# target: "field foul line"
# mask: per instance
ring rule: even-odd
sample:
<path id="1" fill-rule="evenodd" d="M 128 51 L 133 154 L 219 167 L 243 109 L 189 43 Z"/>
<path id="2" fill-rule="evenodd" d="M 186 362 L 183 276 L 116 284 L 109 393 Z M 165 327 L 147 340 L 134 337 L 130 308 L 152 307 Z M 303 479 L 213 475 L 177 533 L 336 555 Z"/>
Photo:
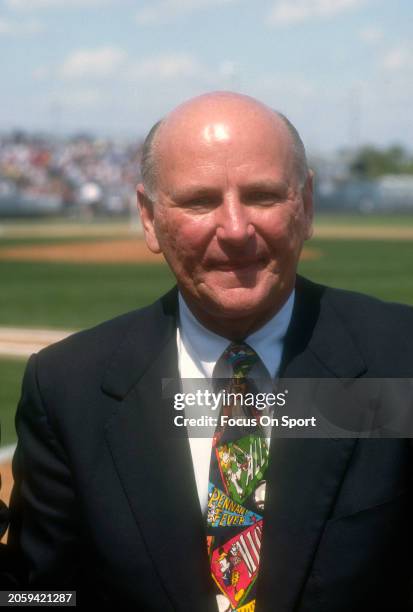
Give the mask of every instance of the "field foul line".
<path id="1" fill-rule="evenodd" d="M 63 330 L 36 329 L 26 328 L 18 328 L 0 327 L 0 356 L 5 357 L 16 357 L 20 358 L 27 357 L 34 353 L 51 344 L 59 341 L 69 336 L 74 333 L 73 331 Z"/>
<path id="2" fill-rule="evenodd" d="M 7 238 L 18 238 L 43 237 L 47 238 L 54 237 L 70 237 L 107 236 L 116 234 L 120 236 L 142 236 L 143 232 L 139 222 L 133 220 L 129 223 L 119 223 L 99 225 L 87 224 L 55 224 L 45 225 L 41 224 L 37 225 L 27 224 L 18 225 L 8 224 L 0 225 L 0 236 Z"/>
<path id="3" fill-rule="evenodd" d="M 315 224 L 314 233 L 314 238 L 325 239 L 341 239 L 372 240 L 409 240 L 413 239 L 413 227 L 397 226 L 368 226 L 326 225 L 319 225 Z"/>
<path id="4" fill-rule="evenodd" d="M 16 444 L 11 444 L 11 445 L 0 447 L 0 464 L 5 463 L 9 463 L 11 460 L 14 454 L 16 448 Z"/>

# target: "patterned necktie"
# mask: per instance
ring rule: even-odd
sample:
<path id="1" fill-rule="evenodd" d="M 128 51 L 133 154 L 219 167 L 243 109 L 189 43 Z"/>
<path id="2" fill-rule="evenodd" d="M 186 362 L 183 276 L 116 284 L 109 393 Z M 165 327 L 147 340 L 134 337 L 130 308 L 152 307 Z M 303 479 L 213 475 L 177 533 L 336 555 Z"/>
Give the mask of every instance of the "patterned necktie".
<path id="1" fill-rule="evenodd" d="M 268 463 L 268 449 L 266 441 L 256 427 L 241 426 L 223 428 L 218 427 L 213 438 L 209 478 L 207 517 L 207 543 L 212 577 L 216 588 L 218 608 L 220 612 L 228 611 L 251 612 L 255 609 L 255 585 L 258 573 L 263 525 L 263 516 L 265 493 L 265 473 Z M 252 391 L 251 381 L 247 378 L 250 371 L 259 358 L 253 349 L 244 343 L 232 343 L 223 354 L 223 358 L 231 365 L 233 373 L 229 386 L 228 393 L 246 394 Z M 233 417 L 235 412 L 240 413 L 239 404 L 228 406 L 222 406 L 221 413 Z M 249 417 L 244 413 L 244 420 Z"/>

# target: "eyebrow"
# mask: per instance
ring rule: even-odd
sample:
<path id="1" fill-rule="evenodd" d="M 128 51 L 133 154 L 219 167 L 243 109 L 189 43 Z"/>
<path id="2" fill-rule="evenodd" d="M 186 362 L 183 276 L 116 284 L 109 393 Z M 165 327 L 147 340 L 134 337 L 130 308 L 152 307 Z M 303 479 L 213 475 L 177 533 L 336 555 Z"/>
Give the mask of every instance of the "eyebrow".
<path id="1" fill-rule="evenodd" d="M 264 191 L 272 191 L 283 192 L 288 189 L 288 184 L 283 181 L 279 181 L 264 180 L 260 181 L 257 181 L 241 186 L 241 190 L 245 192 Z"/>
<path id="2" fill-rule="evenodd" d="M 181 189 L 177 191 L 172 191 L 168 194 L 170 198 L 176 201 L 184 201 L 196 198 L 209 197 L 213 196 L 220 195 L 221 191 L 220 189 L 215 187 L 199 186 L 200 187 L 194 186 L 188 186 Z"/>
<path id="3" fill-rule="evenodd" d="M 178 190 L 169 192 L 168 195 L 174 202 L 184 202 L 195 199 L 220 197 L 222 191 L 220 187 L 201 185 L 197 186 L 195 185 L 191 186 L 189 185 Z M 279 193 L 283 195 L 287 193 L 288 189 L 288 185 L 285 181 L 259 180 L 244 185 L 240 185 L 240 192 L 246 194 L 253 193 L 259 191 Z"/>

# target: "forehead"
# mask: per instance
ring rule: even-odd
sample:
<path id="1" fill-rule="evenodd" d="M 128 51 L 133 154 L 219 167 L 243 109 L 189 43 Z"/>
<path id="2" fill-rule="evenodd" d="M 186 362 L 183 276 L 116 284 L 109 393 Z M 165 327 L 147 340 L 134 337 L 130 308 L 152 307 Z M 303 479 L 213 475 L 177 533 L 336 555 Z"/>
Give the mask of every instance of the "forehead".
<path id="1" fill-rule="evenodd" d="M 261 116 L 243 117 L 206 117 L 201 120 L 176 122 L 171 126 L 167 125 L 161 134 L 157 151 L 158 173 L 161 186 L 176 181 L 190 181 L 195 178 L 206 180 L 229 175 L 247 180 L 267 177 L 288 179 L 294 173 L 294 152 L 292 138 L 285 125 L 276 117 Z"/>

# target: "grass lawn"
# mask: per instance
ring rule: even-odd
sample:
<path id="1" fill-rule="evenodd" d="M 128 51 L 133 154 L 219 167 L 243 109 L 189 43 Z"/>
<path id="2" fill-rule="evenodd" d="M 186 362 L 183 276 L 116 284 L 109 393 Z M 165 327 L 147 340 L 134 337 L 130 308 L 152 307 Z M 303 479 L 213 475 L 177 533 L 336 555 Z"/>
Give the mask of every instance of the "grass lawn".
<path id="1" fill-rule="evenodd" d="M 139 238 L 132 235 L 116 234 L 115 233 L 106 235 L 104 237 L 95 235 L 79 236 L 69 236 L 49 237 L 45 236 L 19 237 L 1 237 L 0 242 L 0 248 L 11 248 L 21 246 L 28 246 L 49 245 L 82 243 L 103 242 L 114 240 L 125 239 L 135 240 Z"/>
<path id="2" fill-rule="evenodd" d="M 322 255 L 320 259 L 311 261 L 303 261 L 300 265 L 299 269 L 301 273 L 315 281 L 329 285 L 370 294 L 385 300 L 413 304 L 413 243 L 407 240 L 401 241 L 322 240 L 311 240 L 311 246 L 320 250 Z"/>
<path id="3" fill-rule="evenodd" d="M 82 265 L 56 263 L 33 263 L 0 261 L 0 276 L 2 280 L 2 296 L 0 300 L 0 325 L 11 325 L 79 329 L 87 327 L 126 311 L 138 308 L 151 302 L 173 285 L 172 277 L 167 267 L 161 264 L 119 265 L 92 264 Z"/>
<path id="4" fill-rule="evenodd" d="M 0 325 L 12 325 L 80 329 L 127 311 L 148 304 L 172 286 L 173 278 L 165 264 L 76 264 L 10 261 L 0 261 L 0 275 L 2 287 L 0 302 Z M 310 246 L 321 251 L 321 257 L 315 260 L 301 262 L 300 272 L 317 281 L 338 287 L 346 288 L 371 294 L 387 300 L 399 301 L 413 304 L 413 243 L 408 241 L 312 240 Z"/>
<path id="5" fill-rule="evenodd" d="M 14 424 L 14 417 L 20 393 L 20 389 L 22 377 L 25 366 L 25 360 L 12 360 L 0 359 L 0 412 L 1 434 L 1 445 L 4 446 L 15 442 L 16 438 Z"/>
<path id="6" fill-rule="evenodd" d="M 403 213 L 385 214 L 376 213 L 368 214 L 336 213 L 320 212 L 315 212 L 315 224 L 322 226 L 326 225 L 331 226 L 335 225 L 338 226 L 346 225 L 356 227 L 367 227 L 376 226 L 380 227 L 387 226 L 398 226 L 402 227 L 409 226 L 413 226 L 413 214 L 410 212 Z"/>

